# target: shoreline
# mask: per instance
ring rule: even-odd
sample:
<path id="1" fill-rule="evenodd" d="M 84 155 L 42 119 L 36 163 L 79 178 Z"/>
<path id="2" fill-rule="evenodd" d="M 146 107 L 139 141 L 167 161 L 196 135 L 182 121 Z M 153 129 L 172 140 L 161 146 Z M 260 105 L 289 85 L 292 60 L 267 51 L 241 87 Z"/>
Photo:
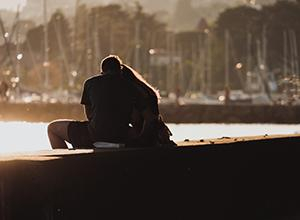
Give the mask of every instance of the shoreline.
<path id="1" fill-rule="evenodd" d="M 161 113 L 166 123 L 245 123 L 262 123 L 295 124 L 300 123 L 300 106 L 284 106 L 240 105 L 184 105 L 180 106 L 171 104 L 160 104 L 159 107 Z M 39 122 L 47 122 L 61 118 L 65 118 L 79 120 L 85 120 L 83 108 L 80 104 L 62 104 L 58 103 L 54 104 L 40 103 L 42 104 L 33 103 L 29 104 L 23 103 L 0 103 L 0 121 L 16 121 Z"/>

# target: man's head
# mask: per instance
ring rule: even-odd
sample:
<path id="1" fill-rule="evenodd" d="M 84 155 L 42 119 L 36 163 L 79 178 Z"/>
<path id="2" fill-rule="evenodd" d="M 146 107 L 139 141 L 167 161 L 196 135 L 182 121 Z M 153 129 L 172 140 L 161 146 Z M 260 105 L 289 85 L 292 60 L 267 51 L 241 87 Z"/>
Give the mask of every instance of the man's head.
<path id="1" fill-rule="evenodd" d="M 122 61 L 118 56 L 114 55 L 110 55 L 108 56 L 102 60 L 101 65 L 102 72 L 107 73 L 119 73 L 121 71 L 121 67 Z"/>

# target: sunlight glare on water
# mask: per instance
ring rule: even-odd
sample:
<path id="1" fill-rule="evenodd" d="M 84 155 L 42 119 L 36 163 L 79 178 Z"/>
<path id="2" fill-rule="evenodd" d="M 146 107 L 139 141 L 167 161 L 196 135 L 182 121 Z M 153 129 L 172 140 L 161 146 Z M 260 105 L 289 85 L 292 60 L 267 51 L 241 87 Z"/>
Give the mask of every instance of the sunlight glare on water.
<path id="1" fill-rule="evenodd" d="M 0 122 L 0 153 L 9 153 L 18 152 L 31 151 L 46 150 L 50 149 L 50 145 L 47 138 L 47 123 L 37 123 L 15 122 Z"/>
<path id="2" fill-rule="evenodd" d="M 186 139 L 195 140 L 211 138 L 228 137 L 263 135 L 268 134 L 270 135 L 275 134 L 293 134 L 300 133 L 300 125 L 285 125 L 263 124 L 168 124 L 173 134 L 172 139 L 175 141 L 182 141 Z M 47 123 L 38 123 L 16 122 L 0 122 L 0 153 L 4 154 L 9 153 L 23 152 L 45 150 L 50 150 L 51 148 L 47 136 Z"/>
<path id="3" fill-rule="evenodd" d="M 176 141 L 181 141 L 186 139 L 195 140 L 215 138 L 228 137 L 255 136 L 258 135 L 262 135 L 269 134 L 267 135 L 288 134 L 300 134 L 300 125 L 273 124 L 170 124 L 169 127 L 173 134 L 173 139 Z"/>

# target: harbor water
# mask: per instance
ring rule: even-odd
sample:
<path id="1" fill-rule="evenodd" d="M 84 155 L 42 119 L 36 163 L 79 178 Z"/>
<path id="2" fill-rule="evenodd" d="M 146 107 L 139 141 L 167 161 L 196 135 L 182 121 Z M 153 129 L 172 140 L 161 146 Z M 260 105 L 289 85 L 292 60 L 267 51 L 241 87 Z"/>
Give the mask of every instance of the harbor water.
<path id="1" fill-rule="evenodd" d="M 173 134 L 172 139 L 175 141 L 182 141 L 187 139 L 192 140 L 196 140 L 213 138 L 246 136 L 283 134 L 295 134 L 300 133 L 300 125 L 276 124 L 168 124 Z M 51 150 L 47 135 L 47 123 L 10 122 L 0 122 L 0 135 L 1 139 L 0 144 L 0 153 L 3 154 L 35 151 L 46 150 Z"/>

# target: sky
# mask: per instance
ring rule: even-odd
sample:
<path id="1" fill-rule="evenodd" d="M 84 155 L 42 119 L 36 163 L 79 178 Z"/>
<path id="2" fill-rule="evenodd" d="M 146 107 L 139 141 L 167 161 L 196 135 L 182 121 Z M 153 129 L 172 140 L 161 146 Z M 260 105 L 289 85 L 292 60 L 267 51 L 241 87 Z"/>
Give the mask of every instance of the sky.
<path id="1" fill-rule="evenodd" d="M 26 2 L 26 0 L 0 0 L 0 9 L 5 9 L 16 10 L 18 5 L 20 5 L 20 7 L 24 6 Z"/>

